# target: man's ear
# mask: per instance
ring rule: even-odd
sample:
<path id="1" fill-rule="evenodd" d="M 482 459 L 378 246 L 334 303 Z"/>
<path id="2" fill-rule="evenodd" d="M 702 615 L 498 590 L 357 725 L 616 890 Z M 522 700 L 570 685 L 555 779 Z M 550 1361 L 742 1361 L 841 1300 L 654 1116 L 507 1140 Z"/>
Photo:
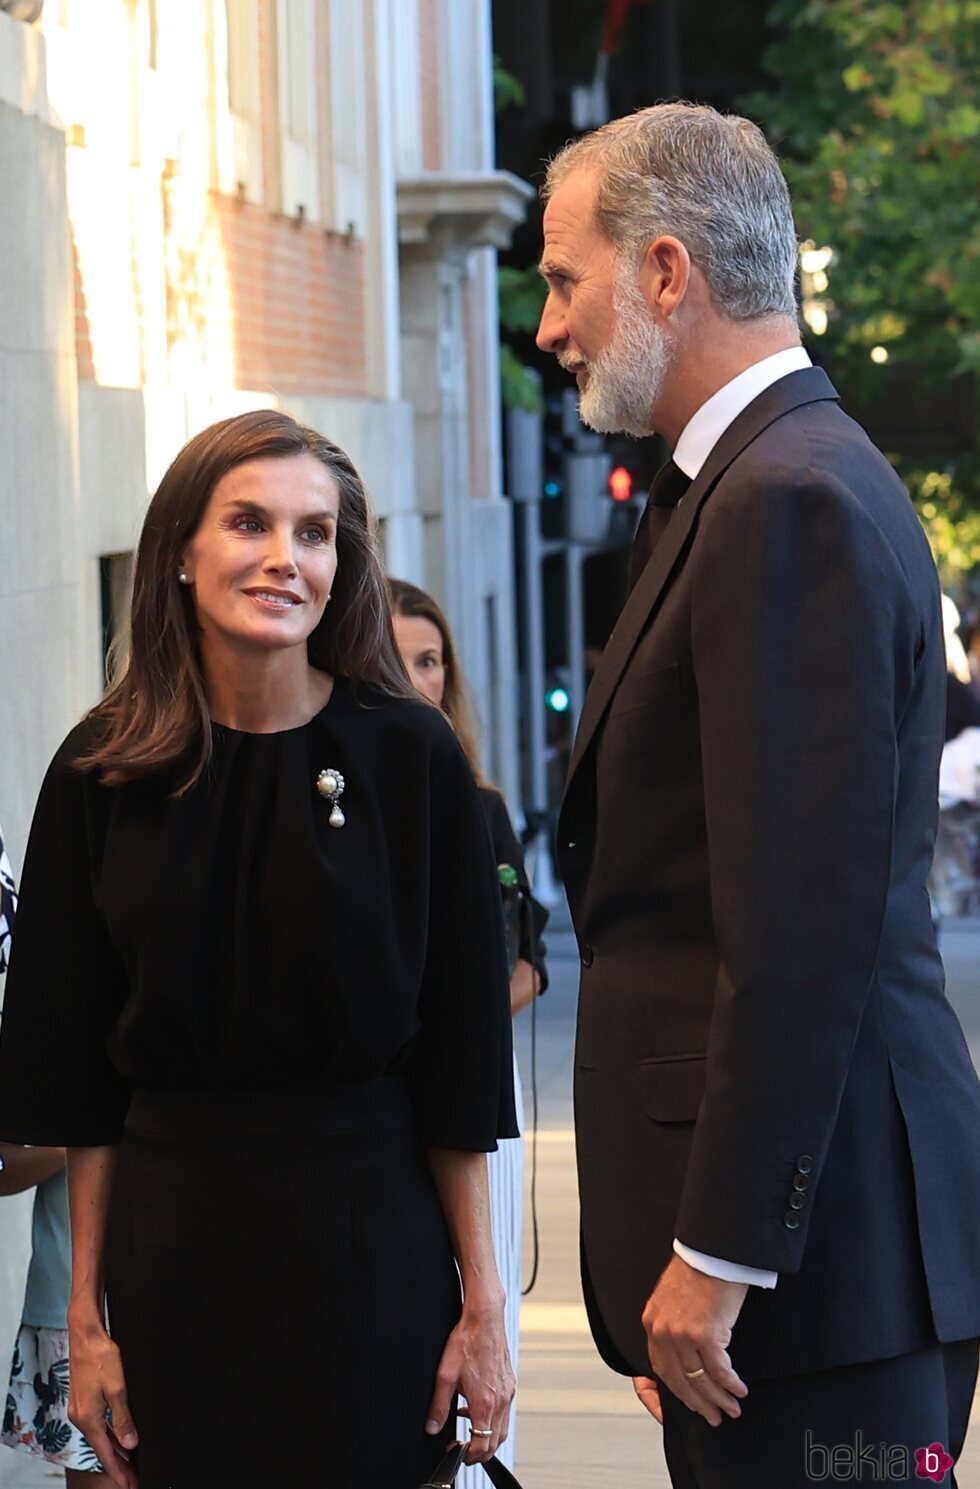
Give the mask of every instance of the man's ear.
<path id="1" fill-rule="evenodd" d="M 688 292 L 691 276 L 691 260 L 687 248 L 679 239 L 665 234 L 653 241 L 646 250 L 640 272 L 640 287 L 649 304 L 666 320 L 677 314 Z"/>

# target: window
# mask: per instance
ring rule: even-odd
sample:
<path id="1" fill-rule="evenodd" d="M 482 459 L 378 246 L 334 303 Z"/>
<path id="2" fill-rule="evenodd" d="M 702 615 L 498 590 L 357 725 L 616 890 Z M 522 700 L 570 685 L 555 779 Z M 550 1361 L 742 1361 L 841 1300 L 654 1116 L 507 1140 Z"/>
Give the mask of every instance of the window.
<path id="1" fill-rule="evenodd" d="M 311 0 L 277 0 L 277 22 L 279 98 L 282 166 L 282 210 L 289 215 L 303 215 L 312 221 L 320 217 L 320 201 L 317 138 L 316 73 L 317 38 L 316 18 Z M 353 79 L 356 87 L 361 79 Z"/>
<path id="2" fill-rule="evenodd" d="M 125 632 L 128 621 L 134 565 L 134 555 L 130 552 L 124 552 L 100 557 L 101 626 L 103 662 L 108 663 L 110 649 L 119 636 Z"/>
<path id="3" fill-rule="evenodd" d="M 330 226 L 337 232 L 364 237 L 367 231 L 368 206 L 366 184 L 367 134 L 366 97 L 371 90 L 367 72 L 364 6 L 357 0 L 334 0 L 329 9 L 328 49 L 329 130 L 326 172 L 330 182 L 328 218 Z"/>
<path id="4" fill-rule="evenodd" d="M 263 200 L 261 122 L 261 82 L 259 64 L 257 0 L 212 0 L 215 75 L 217 166 L 217 189 L 227 195 L 238 195 L 255 204 Z"/>
<path id="5" fill-rule="evenodd" d="M 417 176 L 422 170 L 421 71 L 418 0 L 388 0 L 390 24 L 390 47 L 395 138 L 394 143 L 396 172 L 399 177 Z"/>

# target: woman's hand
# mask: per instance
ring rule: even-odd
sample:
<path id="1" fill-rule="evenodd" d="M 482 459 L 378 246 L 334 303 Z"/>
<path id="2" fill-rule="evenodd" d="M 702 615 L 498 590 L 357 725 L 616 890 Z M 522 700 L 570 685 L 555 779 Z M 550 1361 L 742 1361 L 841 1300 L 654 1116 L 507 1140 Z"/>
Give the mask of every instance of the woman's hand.
<path id="1" fill-rule="evenodd" d="M 504 1330 L 503 1299 L 478 1306 L 464 1304 L 462 1317 L 448 1338 L 436 1375 L 436 1388 L 428 1413 L 426 1431 L 435 1435 L 445 1427 L 453 1396 L 457 1392 L 464 1396 L 467 1404 L 458 1411 L 461 1416 L 469 1416 L 472 1428 L 490 1430 L 490 1437 L 472 1437 L 466 1462 L 484 1462 L 494 1455 L 508 1435 L 510 1408 L 516 1387 Z"/>
<path id="2" fill-rule="evenodd" d="M 632 1381 L 634 1389 L 638 1399 L 659 1424 L 663 1427 L 663 1413 L 658 1383 L 654 1379 L 647 1377 L 634 1377 Z"/>
<path id="3" fill-rule="evenodd" d="M 138 1434 L 129 1408 L 120 1351 L 99 1321 L 93 1321 L 81 1326 L 69 1318 L 70 1395 L 68 1409 L 68 1417 L 84 1435 L 99 1459 L 110 1482 L 120 1489 L 138 1489 L 137 1475 L 127 1456 L 138 1444 Z M 107 1422 L 106 1412 L 111 1413 L 111 1422 Z"/>
<path id="4" fill-rule="evenodd" d="M 540 987 L 540 976 L 531 963 L 521 957 L 516 962 L 510 981 L 510 992 L 511 1012 L 514 1017 L 532 1003 Z"/>

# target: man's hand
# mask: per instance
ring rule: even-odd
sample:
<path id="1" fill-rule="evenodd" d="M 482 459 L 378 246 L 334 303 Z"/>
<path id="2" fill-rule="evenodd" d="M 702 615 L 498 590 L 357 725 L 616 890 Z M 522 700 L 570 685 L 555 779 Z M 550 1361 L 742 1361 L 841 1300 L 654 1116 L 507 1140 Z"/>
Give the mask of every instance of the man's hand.
<path id="1" fill-rule="evenodd" d="M 747 1388 L 733 1369 L 728 1352 L 732 1331 L 747 1293 L 747 1284 L 722 1281 L 696 1270 L 676 1255 L 665 1269 L 641 1316 L 648 1340 L 648 1352 L 654 1376 L 690 1409 L 701 1414 L 712 1427 L 722 1422 L 722 1412 L 734 1419 L 740 1416 L 739 1400 L 747 1395 Z M 652 1409 L 644 1393 L 636 1391 L 642 1401 Z"/>

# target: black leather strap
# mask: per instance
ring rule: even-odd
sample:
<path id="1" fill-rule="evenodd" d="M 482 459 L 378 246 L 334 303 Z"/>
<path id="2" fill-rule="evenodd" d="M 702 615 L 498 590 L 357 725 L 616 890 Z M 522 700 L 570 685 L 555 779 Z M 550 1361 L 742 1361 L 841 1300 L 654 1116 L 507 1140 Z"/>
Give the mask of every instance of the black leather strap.
<path id="1" fill-rule="evenodd" d="M 419 1489 L 451 1489 L 465 1457 L 467 1449 L 467 1444 L 457 1442 L 452 1445 L 429 1480 L 422 1485 Z"/>
<path id="2" fill-rule="evenodd" d="M 454 1443 L 431 1477 L 420 1489 L 452 1489 L 460 1468 L 464 1461 L 468 1446 L 466 1443 Z M 520 1484 L 504 1465 L 494 1458 L 483 1465 L 494 1489 L 521 1489 Z"/>
<path id="3" fill-rule="evenodd" d="M 494 1458 L 484 1465 L 487 1474 L 496 1489 L 522 1489 L 517 1480 L 504 1465 Z"/>

